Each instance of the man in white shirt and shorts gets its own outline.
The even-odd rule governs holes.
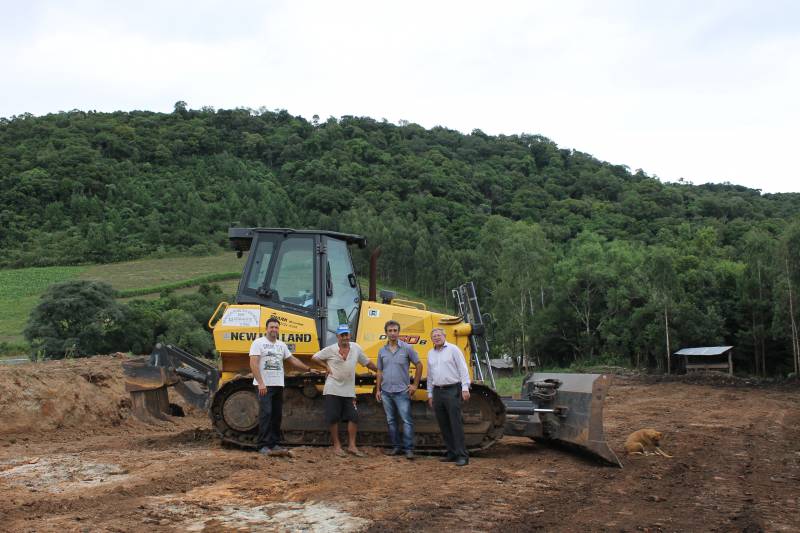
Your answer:
[[[337,456],[345,456],[346,452],[342,448],[339,436],[339,423],[344,421],[348,423],[348,452],[358,457],[366,456],[356,446],[357,423],[358,419],[355,389],[355,372],[358,363],[377,373],[377,366],[368,359],[359,345],[350,341],[350,332],[348,324],[342,324],[337,327],[337,344],[330,345],[316,353],[312,359],[326,366],[328,371],[323,393],[325,405],[325,418],[330,430],[334,452]]]

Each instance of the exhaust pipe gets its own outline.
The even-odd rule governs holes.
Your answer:
[[[377,262],[381,252],[380,247],[375,248],[370,256],[369,286],[369,295],[368,300],[373,302],[377,301]]]

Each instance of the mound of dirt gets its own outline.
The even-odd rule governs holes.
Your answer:
[[[130,396],[125,392],[122,364],[126,357],[121,355],[42,362],[0,367],[0,436],[20,434],[35,434],[70,428],[80,428],[89,432],[92,428],[117,426],[130,421]]]
[[[627,375],[620,377],[636,382],[646,384],[669,383],[681,383],[725,387],[744,388],[767,387],[783,386],[791,388],[798,383],[794,381],[785,381],[766,378],[733,376],[723,372],[709,371],[698,371],[685,374],[674,374],[670,375],[660,374],[649,374]]]

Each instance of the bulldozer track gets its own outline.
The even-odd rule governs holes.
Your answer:
[[[329,431],[323,417],[323,396],[317,389],[323,378],[287,377],[284,392],[282,435],[284,444],[294,446],[328,446],[331,442]],[[247,448],[257,448],[258,428],[258,405],[257,390],[251,379],[242,377],[226,382],[215,395],[209,413],[213,426],[223,441]],[[466,447],[471,451],[489,448],[502,438],[505,421],[505,408],[499,396],[490,388],[481,384],[472,384],[470,401],[464,404],[463,413]],[[357,397],[359,416],[358,444],[376,446],[390,446],[383,407],[378,403],[373,394],[362,394]],[[434,414],[423,401],[413,401],[412,413],[415,423],[415,446],[417,450],[431,452],[443,451],[445,447]],[[360,378],[359,385],[369,384],[369,379]]]

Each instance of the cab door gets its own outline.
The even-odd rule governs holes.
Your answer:
[[[348,324],[351,331],[351,338],[355,339],[358,325],[358,316],[362,298],[360,289],[354,271],[351,256],[346,242],[332,237],[322,236],[324,253],[321,260],[322,280],[322,297],[324,309],[322,323],[324,330],[321,336],[326,346],[336,342],[336,336],[335,331],[340,324]]]

